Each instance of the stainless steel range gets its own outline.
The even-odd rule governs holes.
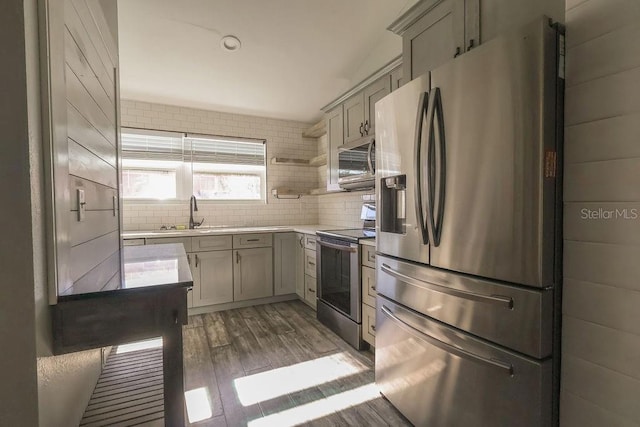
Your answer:
[[[361,310],[362,300],[360,278],[360,247],[359,242],[364,239],[375,238],[375,229],[365,228],[361,229],[334,230],[317,232],[318,237],[316,244],[318,294],[317,315],[318,320],[330,328],[356,349],[368,349],[368,344],[363,341],[361,331],[362,315]],[[376,209],[368,204],[363,210],[363,217],[366,209]]]

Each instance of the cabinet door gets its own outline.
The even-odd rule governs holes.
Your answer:
[[[296,262],[299,246],[299,242],[296,233],[276,233],[273,240],[274,244],[273,248],[274,254],[274,294],[279,295],[290,294],[296,292],[298,263]]]
[[[239,249],[234,251],[234,284],[233,289],[234,297],[234,301],[239,301],[273,296],[273,279],[272,248]]]
[[[187,294],[187,307],[190,308],[194,307],[193,297],[194,293],[194,289],[196,286],[196,282],[199,281],[199,273],[195,266],[194,259],[194,253],[187,253],[187,258],[190,270],[192,275],[193,281],[193,285],[191,289]]]
[[[193,307],[233,302],[233,270],[232,251],[228,250],[226,251],[221,251],[201,252],[190,254],[191,262],[195,269],[192,270],[194,278],[193,297]]]
[[[403,70],[402,66],[400,66],[392,70],[390,75],[391,77],[391,91],[394,91],[400,87],[405,83],[405,81],[403,77]]]
[[[365,116],[365,102],[362,91],[348,99],[343,103],[344,113],[344,143],[348,143],[362,137],[364,134],[363,132]]]
[[[296,248],[296,293],[303,300],[305,296],[304,273],[304,266],[305,248],[304,244],[305,236],[304,234],[298,233],[296,236],[297,243]]]
[[[364,130],[366,135],[373,135],[375,132],[375,103],[387,95],[391,92],[391,79],[390,75],[386,75],[365,88],[363,91],[365,111],[364,120]]]
[[[304,266],[305,274],[315,278],[317,277],[316,266],[316,251],[308,250],[310,249],[305,249]]]
[[[463,54],[465,47],[465,0],[443,0],[408,28],[403,37],[403,68],[406,78],[411,80],[445,63],[454,57],[458,51]]]
[[[375,308],[365,304],[363,304],[362,309],[362,337],[364,341],[375,347],[376,321],[376,312]]]
[[[344,123],[343,106],[342,104],[327,113],[326,119],[327,137],[327,148],[328,152],[327,165],[327,191],[336,191],[340,189],[338,185],[338,149],[344,142]]]

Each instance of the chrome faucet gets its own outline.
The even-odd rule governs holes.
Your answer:
[[[194,228],[202,225],[204,221],[204,217],[201,222],[194,221],[193,215],[194,211],[198,211],[196,198],[193,194],[190,198],[190,212],[189,225],[189,229],[194,229]]]

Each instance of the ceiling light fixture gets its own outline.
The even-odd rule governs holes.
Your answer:
[[[236,37],[232,35],[227,35],[223,37],[222,38],[220,44],[223,50],[230,52],[238,51],[241,47],[241,41]]]

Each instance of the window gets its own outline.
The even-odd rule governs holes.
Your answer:
[[[186,200],[193,194],[199,199],[215,201],[266,201],[266,187],[265,140],[150,131],[135,129],[122,129],[122,190],[124,199],[151,200]]]

